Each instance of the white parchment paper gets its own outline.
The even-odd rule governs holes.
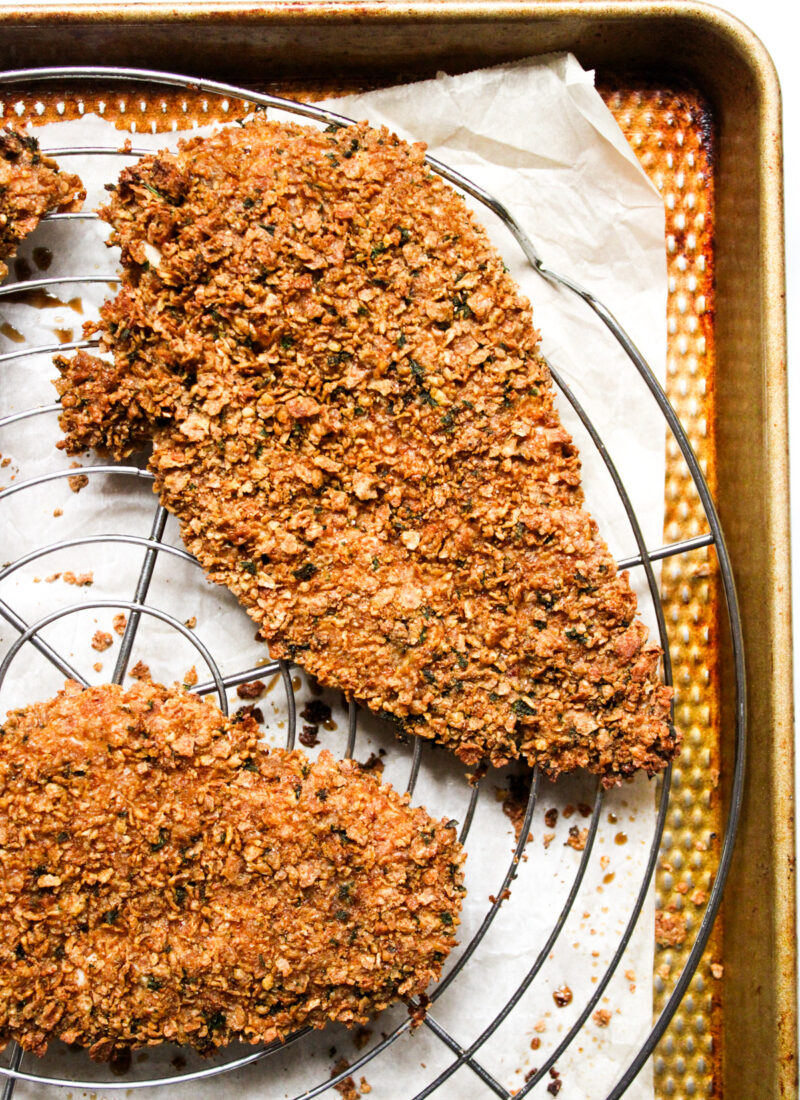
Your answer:
[[[428,143],[431,152],[503,200],[532,238],[546,262],[595,292],[617,316],[659,375],[664,373],[666,278],[662,204],[586,74],[571,56],[560,56],[329,101],[335,110]],[[607,795],[589,867],[559,938],[545,953],[536,980],[476,1055],[483,1067],[507,1088],[515,1088],[560,1045],[607,970],[640,889],[655,819],[653,785],[640,778]],[[546,355],[564,376],[599,428],[624,478],[649,546],[661,544],[663,519],[664,431],[662,418],[629,362],[584,304],[535,275],[505,227],[483,207],[476,207],[514,276],[532,300]],[[471,960],[430,1012],[466,1048],[490,1025],[541,953],[570,890],[582,853],[567,844],[570,828],[586,829],[596,782],[583,774],[542,785],[529,842],[511,893]],[[119,644],[111,608],[88,609],[90,599],[133,599],[144,548],[105,542],[52,550],[6,575],[0,574],[0,599],[28,624],[59,608],[75,608],[40,634],[92,683],[109,679]],[[93,474],[77,495],[61,479],[0,498],[0,556],[5,562],[60,541],[112,533],[148,534],[156,504],[148,485],[130,476]],[[603,1098],[650,1030],[652,1013],[653,899],[650,890],[629,948],[597,1007],[609,1015],[588,1021],[557,1062],[564,1098]],[[174,1099],[295,1097],[327,1079],[339,1057],[353,1063],[405,1019],[403,1006],[383,1014],[359,1038],[334,1025],[234,1074],[170,1087]],[[148,600],[183,624],[188,619],[225,674],[263,661],[267,653],[253,640],[253,625],[227,592],[209,586],[195,565],[161,554]],[[514,832],[495,792],[508,786],[508,776],[491,770],[484,780],[468,840],[467,899],[453,964],[478,930],[512,855]],[[80,336],[80,326],[112,288],[104,284],[55,289],[63,304],[0,303],[0,354],[35,346]],[[357,1087],[363,1074],[375,1100],[410,1098],[448,1067],[455,1056],[425,1025],[401,1038],[354,1075]],[[96,222],[43,223],[21,250],[33,262],[44,245],[54,254],[48,274],[115,275],[117,256],[102,245],[108,228]],[[0,486],[8,489],[48,471],[69,470],[70,460],[54,448],[59,435],[54,412],[6,425],[0,432]],[[603,464],[566,401],[561,414],[580,445],[587,499],[615,556],[635,552],[634,538]],[[471,793],[463,767],[446,752],[427,745],[413,798],[435,814],[463,820]],[[160,681],[184,680],[194,665],[201,681],[210,677],[200,654],[166,622],[145,618],[131,660],[144,660]],[[0,361],[0,417],[54,400],[50,354]],[[28,645],[15,656],[0,690],[0,712],[58,691],[64,677]],[[366,715],[355,747],[358,760],[383,750],[386,779],[405,787],[413,749]],[[44,148],[122,144],[121,132],[89,110],[81,121],[43,126],[37,133]],[[108,1070],[54,1044],[44,1061],[27,1056],[22,1068],[35,1073],[99,1081],[91,1096],[110,1098]],[[116,1080],[126,1096],[133,1083],[209,1064],[175,1048],[136,1053],[128,1074]],[[96,205],[124,162],[117,157],[63,159],[89,186],[88,206]],[[261,706],[266,739],[280,745],[285,739],[286,707],[280,684],[269,680]],[[472,1069],[463,1065],[435,1094],[449,1100],[470,1100],[492,1094]],[[347,715],[337,694],[327,693],[334,728],[319,730],[322,746],[344,752]],[[131,134],[136,148],[164,148],[181,135]],[[651,1075],[646,1070],[626,1094],[639,1100],[652,1097]],[[5,619],[0,622],[0,656],[9,652],[19,634]],[[648,594],[635,577],[643,618],[654,626]],[[90,645],[96,630],[112,635],[112,645],[101,653]],[[295,685],[299,707],[310,697],[310,687],[299,673]],[[18,1097],[43,1096],[42,1085],[21,1082]],[[91,585],[69,584],[69,575],[90,575]],[[565,988],[572,997],[560,1008],[553,994]],[[531,1095],[548,1097],[549,1075]],[[555,826],[544,821],[547,810],[558,810]],[[172,520],[166,538],[180,545]],[[87,1094],[69,1087],[64,1098]],[[138,1096],[162,1095],[148,1086]],[[232,690],[230,708],[243,705]]]

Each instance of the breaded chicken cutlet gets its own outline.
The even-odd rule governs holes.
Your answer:
[[[0,283],[5,277],[9,269],[4,261],[14,256],[19,242],[34,230],[43,216],[53,210],[66,211],[79,209],[86,195],[80,177],[61,171],[54,159],[40,155],[38,141],[31,135],[23,135],[9,127],[0,131]]]
[[[318,679],[398,721],[409,732],[438,740],[470,764],[523,759],[552,775],[583,766],[611,785],[640,768],[654,774],[675,756],[678,741],[669,723],[670,691],[658,680],[660,649],[648,642],[626,574],[620,574],[583,503],[577,451],[560,421],[529,308],[482,229],[457,193],[424,165],[424,148],[363,124],[327,131],[257,118],[181,145],[179,152],[149,156],[123,172],[110,204],[101,211],[122,251],[123,288],[103,309],[98,331],[114,362],[85,353],[57,360],[66,450],[96,447],[120,458],[152,439],[151,469],[162,501],[180,520],[183,540],[213,580],[232,589],[256,621],[273,654],[293,658]]]
[[[109,1058],[114,1049],[173,1041],[206,1051],[236,1039],[250,1044],[282,1039],[294,1030],[335,1020],[353,1025],[393,1002],[424,993],[453,945],[461,903],[463,854],[453,825],[436,820],[350,761],[336,761],[325,751],[313,763],[302,753],[258,748],[259,727],[249,715],[227,720],[216,707],[181,689],[141,682],[128,690],[109,685],[84,689],[71,682],[56,698],[9,713],[0,742],[0,788],[4,811],[0,827],[0,1038],[41,1054],[52,1039],[81,1044],[97,1059]]]

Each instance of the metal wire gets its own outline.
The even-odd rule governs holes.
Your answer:
[[[702,503],[710,527],[706,533],[657,548],[647,547],[621,476],[605,444],[575,395],[551,365],[554,381],[580,418],[610,475],[629,522],[638,552],[618,562],[619,569],[643,568],[657,619],[666,683],[672,683],[669,644],[653,563],[705,546],[716,548],[729,623],[735,680],[735,753],[731,798],[718,869],[689,958],[653,1028],[608,1095],[609,1100],[622,1096],[659,1040],[685,992],[710,934],[731,860],[743,789],[745,736],[745,673],[742,634],[730,561],[715,508],[697,460],[675,412],[643,357],[608,309],[572,279],[549,268],[512,214],[494,197],[434,157],[427,160],[432,169],[495,213],[511,232],[533,268],[545,279],[580,298],[607,328],[644,381],[678,444]],[[63,540],[39,548],[0,568],[0,581],[23,566],[57,551],[94,543],[114,543],[143,548],[144,554],[132,600],[90,601],[62,608],[28,624],[12,607],[0,600],[0,614],[19,634],[0,665],[0,686],[13,661],[27,644],[33,646],[59,670],[85,684],[82,675],[39,635],[44,627],[79,610],[109,607],[130,611],[113,678],[118,683],[123,678],[142,616],[153,616],[179,632],[199,651],[212,677],[193,689],[200,694],[217,693],[221,707],[227,711],[226,689],[266,673],[280,673],[287,706],[287,747],[294,745],[297,718],[290,662],[280,660],[223,676],[210,651],[180,621],[146,603],[155,565],[162,554],[194,562],[185,551],[162,542],[167,513],[158,507],[148,536],[110,534]],[[491,1091],[504,1099],[527,1096],[578,1034],[612,978],[636,926],[653,877],[670,800],[670,768],[665,774],[646,867],[627,923],[610,963],[571,1028],[531,1079],[512,1093],[475,1056],[512,1012],[541,969],[557,941],[572,910],[593,853],[603,796],[598,784],[584,851],[564,902],[533,963],[503,1007],[473,1042],[464,1048],[428,1010],[424,1024],[455,1057],[414,1099],[421,1100],[436,1091],[463,1065],[468,1065]],[[92,67],[20,70],[0,75],[0,86],[58,80],[142,82],[232,97],[260,107],[272,107],[318,121],[348,124],[350,120],[326,109],[220,83],[147,70]],[[468,964],[489,930],[518,871],[538,797],[540,775],[534,770],[519,839],[490,906],[473,935],[430,995],[432,1008]],[[243,1067],[297,1041],[307,1032],[305,1028],[281,1044],[272,1044],[246,1056],[196,1071],[146,1081],[104,1080],[103,1089],[124,1089],[191,1081]],[[412,1025],[406,1019],[341,1072],[301,1094],[296,1100],[310,1100],[353,1074],[393,1044]],[[45,1076],[21,1069],[22,1053],[14,1043],[8,1066],[0,1069],[6,1079],[2,1100],[10,1100],[16,1080],[93,1089],[99,1084]],[[70,275],[8,284],[0,288],[0,297],[61,285],[118,282],[117,276]],[[88,146],[45,150],[53,156],[141,156],[147,150]],[[0,355],[0,362],[96,346],[97,340],[27,348]],[[93,477],[122,475],[151,483],[152,475],[136,466],[94,465],[80,471]],[[0,500],[75,473],[69,469],[23,480],[0,492]],[[460,841],[468,840],[482,787],[476,782],[471,788],[460,831]],[[0,417],[0,428],[60,410],[56,403]],[[417,737],[412,750],[407,790],[412,793],[422,768],[423,742]],[[350,701],[345,756],[353,756],[358,730],[358,707]],[[88,220],[97,216],[87,211],[49,215],[49,220]]]

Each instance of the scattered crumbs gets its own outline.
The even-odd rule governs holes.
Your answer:
[[[367,1044],[372,1035],[371,1029],[361,1026],[355,1033],[353,1040],[357,1050],[362,1050]]]
[[[610,857],[603,855],[599,860],[601,870],[605,871],[610,863]]]
[[[690,901],[696,906],[704,906],[707,900],[707,893],[699,887],[690,896]]]
[[[541,1040],[538,1036],[534,1036],[530,1042],[530,1047],[532,1050],[536,1050],[540,1048],[541,1044]]]
[[[67,571],[60,575],[65,583],[80,587],[93,585],[93,572],[82,573],[77,575],[71,571]],[[53,579],[57,578],[60,574],[55,574]]]
[[[313,747],[319,744],[318,731],[318,726],[314,725],[304,725],[299,735],[299,742],[306,747]]]
[[[606,1028],[610,1024],[612,1013],[606,1009],[597,1009],[592,1016],[593,1021],[597,1027]]]
[[[685,881],[681,881],[675,885],[675,890],[682,895],[684,895],[688,892],[689,884]]]
[[[584,851],[588,836],[588,828],[581,829],[577,826],[572,826],[569,830],[569,836],[564,846],[568,846],[577,851]]]
[[[139,680],[151,679],[151,674],[149,666],[140,659],[130,670],[129,675],[133,678]]]
[[[505,888],[500,895],[500,901],[501,903],[511,897],[510,889]],[[496,905],[498,898],[494,895],[490,894],[488,899],[492,905]]]
[[[189,688],[194,687],[198,682],[198,674],[195,666],[194,665],[184,674],[183,681],[184,687]]]
[[[669,976],[671,971],[671,967],[669,963],[665,962],[658,967],[656,972],[661,979],[665,981],[667,980]]]
[[[33,583],[41,583],[41,578],[37,576],[34,576],[33,581]]]
[[[263,681],[258,679],[246,683],[240,684],[237,688],[237,695],[240,699],[249,700],[259,699],[265,690],[265,685]]]
[[[558,809],[554,807],[547,810],[544,815],[544,821],[546,826],[551,829],[555,827],[558,817]]]
[[[63,509],[59,508],[55,508],[53,512],[53,516],[57,518],[62,516],[63,514]]]
[[[356,1086],[352,1076],[348,1076],[334,1086],[335,1091],[339,1092],[344,1100],[359,1100],[360,1094]],[[331,1077],[335,1077],[349,1067],[348,1061],[342,1057],[335,1064],[331,1073]]]
[[[0,468],[7,468],[11,462],[11,458],[6,456],[2,460],[0,463]]]
[[[118,635],[122,635],[124,633],[127,623],[126,615],[122,613],[117,613],[112,620],[112,626],[114,630]]]
[[[534,1031],[540,1034],[546,1030],[546,1023],[544,1019],[540,1019],[534,1026]]]
[[[94,671],[98,673],[102,671],[103,667],[102,662],[98,661],[93,663],[93,667]]]
[[[543,844],[545,849],[547,849],[555,838],[555,833],[545,833],[543,836]]]
[[[557,1008],[565,1007],[571,1003],[573,999],[573,994],[571,990],[566,984],[554,990],[552,995]]]
[[[519,841],[522,827],[525,817],[530,793],[531,775],[511,774],[509,778],[509,784],[507,788],[496,788],[495,797],[502,802],[502,810],[513,826],[516,841]],[[526,843],[530,842],[533,838],[529,831]]]
[[[655,932],[656,942],[659,947],[673,947],[681,945],[685,941],[687,933],[686,919],[683,913],[660,909],[655,912]]]
[[[547,1088],[547,1092],[553,1096],[557,1096],[561,1090],[563,1082],[560,1078],[559,1072],[553,1066],[550,1070],[550,1075],[552,1079]]]
[[[52,583],[61,577],[61,573],[60,572],[49,575],[45,579],[46,583]]]
[[[75,493],[79,492],[88,485],[89,481],[87,474],[76,474],[68,477],[67,479],[70,489]]]
[[[525,1075],[524,1080],[526,1084],[535,1076],[538,1071],[538,1067],[532,1067]]]
[[[98,652],[102,652],[110,648],[113,643],[113,639],[111,634],[98,629],[94,634],[91,641],[92,648]]]
[[[301,717],[307,722],[318,726],[330,720],[331,716],[331,708],[321,700],[316,698],[308,701],[305,705],[300,713]]]
[[[565,819],[569,819],[575,812],[575,807],[569,803],[563,810],[562,814]]]
[[[383,758],[386,754],[384,749],[380,749],[378,754],[372,752],[367,760],[359,765],[362,771],[375,771],[380,775],[384,772],[385,764]]]
[[[259,724],[263,724],[264,720],[264,715],[261,709],[252,704],[241,707],[236,713],[237,716],[250,716]]]
[[[197,624],[197,620],[196,616],[192,616],[186,620],[184,624],[188,629],[194,629]]]
[[[364,1076],[361,1076],[359,1084],[360,1089],[362,1094],[369,1094],[372,1090],[372,1086],[369,1084]]]
[[[710,964],[710,968],[712,976],[715,980],[719,980],[722,978],[724,970],[723,964],[717,962],[713,962]]]
[[[632,969],[626,969],[624,973],[625,978],[629,981],[635,981],[636,979],[635,971]]]
[[[592,816],[592,808],[589,804],[581,802],[577,806],[578,811],[584,818]]]

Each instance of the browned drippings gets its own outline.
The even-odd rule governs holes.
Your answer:
[[[302,681],[299,675],[294,675],[292,678],[292,687],[295,693],[298,691],[301,685]]]
[[[617,824],[618,818],[616,814],[610,811],[607,817],[608,824]]]
[[[604,876],[603,881],[604,884],[610,884],[614,880],[615,876],[615,872],[609,872]]]
[[[31,278],[32,274],[32,269],[28,260],[23,257],[17,257],[14,261],[13,266],[16,279],[20,281],[25,281]]]
[[[323,728],[329,731],[337,730],[337,723],[331,718],[323,723]]]
[[[0,326],[0,334],[15,343],[21,343],[25,341],[25,337],[15,328],[9,322],[3,322]]]
[[[42,246],[38,246],[33,249],[32,256],[35,264],[40,270],[45,271],[49,269],[53,260],[53,254],[51,250]]]
[[[64,343],[72,341],[74,337],[74,333],[72,329],[60,328],[55,328],[53,331],[60,343]]]
[[[628,840],[628,835],[624,832],[618,832],[614,838],[617,845],[622,845],[626,844]]]
[[[83,314],[83,305],[82,298],[75,297],[66,301],[42,288],[36,288],[27,290],[21,289],[6,296],[6,302],[28,305],[34,308],[42,310],[51,308],[68,307],[79,314]]]

